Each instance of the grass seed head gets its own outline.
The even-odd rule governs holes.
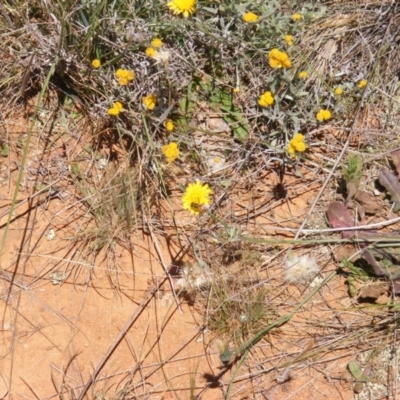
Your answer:
[[[302,256],[293,255],[289,256],[284,267],[284,278],[286,282],[293,283],[300,283],[310,281],[320,270],[315,259],[310,257],[306,255]]]

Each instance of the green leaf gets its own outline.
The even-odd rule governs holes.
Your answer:
[[[353,377],[358,380],[362,375],[361,367],[360,366],[357,362],[353,361],[350,361],[348,365],[348,368]]]
[[[345,258],[344,257],[341,261],[342,267],[343,269],[346,268],[348,269],[351,274],[351,275],[359,277],[367,277],[369,276],[367,272],[364,270],[355,266],[353,263]]]
[[[194,99],[195,95],[195,88],[198,83],[194,80],[192,80],[188,85],[186,95],[180,99],[179,100],[178,102],[180,110],[183,115],[177,118],[178,123],[187,129],[188,123],[188,119],[189,119],[195,105]]]
[[[347,166],[343,166],[342,171],[343,172],[343,176],[347,184],[351,182],[352,183],[356,186],[356,189],[359,185],[359,184],[362,174],[362,165],[363,167],[362,159],[360,156],[356,155],[349,155],[347,162]]]
[[[0,147],[0,152],[1,156],[6,157],[8,156],[9,152],[9,150],[7,146],[4,145]]]
[[[233,104],[233,94],[221,88],[215,87],[210,98],[210,105],[217,111],[222,111],[226,114],[222,117],[226,123],[230,126],[236,139],[244,142],[247,138],[249,129],[246,122],[242,116],[241,110]]]
[[[75,176],[79,176],[80,174],[80,170],[78,164],[74,163],[71,166],[71,173]]]
[[[355,280],[353,276],[348,276],[346,282],[348,286],[349,297],[354,297],[356,295],[357,289],[355,285],[354,284]]]

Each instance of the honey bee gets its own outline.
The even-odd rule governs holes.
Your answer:
[[[202,213],[208,210],[209,208],[210,207],[206,205],[202,205],[198,203],[194,202],[192,202],[190,206],[191,208],[197,212]]]

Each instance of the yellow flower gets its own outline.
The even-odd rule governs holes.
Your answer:
[[[306,144],[303,142],[296,142],[295,146],[294,146],[297,152],[304,152],[306,149]]]
[[[293,44],[293,36],[291,35],[285,35],[284,38],[288,46],[292,46]]]
[[[165,157],[167,162],[170,163],[174,161],[179,155],[179,151],[177,143],[173,142],[172,142],[167,145],[162,146],[161,149],[161,150]]]
[[[118,83],[122,86],[123,86],[127,85],[129,81],[133,80],[135,77],[134,72],[132,71],[127,70],[123,69],[118,69],[115,73],[115,74],[118,79]]]
[[[357,85],[358,88],[361,89],[366,86],[367,82],[365,79],[362,79],[362,81],[361,79]]]
[[[234,87],[236,88],[233,88],[232,92],[233,90],[233,93],[239,93],[240,92],[240,88],[238,87]]]
[[[270,66],[273,68],[281,68],[281,67],[285,68],[289,68],[291,65],[291,63],[289,59],[287,54],[278,50],[278,49],[275,48],[270,51],[268,55],[269,61]]]
[[[173,121],[171,119],[167,119],[164,121],[164,125],[167,131],[173,131],[174,127]]]
[[[186,18],[195,11],[194,4],[195,6],[195,0],[172,0],[167,3],[168,8],[174,13],[172,14],[177,15],[182,14]]]
[[[298,133],[294,136],[293,140],[297,142],[301,142],[304,141],[304,135],[300,133]]]
[[[191,183],[187,186],[184,194],[182,198],[183,209],[188,210],[192,214],[198,215],[201,211],[203,206],[209,205],[209,197],[211,190],[207,184],[203,184],[197,180],[195,183]]]
[[[151,46],[155,48],[158,48],[162,46],[162,42],[161,39],[157,38],[154,38],[151,42]]]
[[[146,47],[145,53],[148,57],[152,57],[153,59],[157,53],[157,52],[154,48],[150,47],[148,47],[147,49]]]
[[[123,107],[121,103],[119,102],[114,102],[112,108],[108,109],[108,114],[111,116],[118,116]]]
[[[108,114],[111,116],[118,116],[119,112],[119,110],[113,107],[109,109],[108,110]]]
[[[294,137],[288,144],[287,151],[289,155],[294,156],[296,152],[304,152],[306,149],[306,145],[304,142],[304,137],[301,133],[297,133]]]
[[[298,13],[296,13],[292,15],[291,18],[293,21],[297,21],[302,19],[302,15]]]
[[[252,12],[246,12],[242,17],[244,22],[249,23],[253,23],[257,21],[258,17],[257,15]]]
[[[101,63],[99,59],[94,59],[91,63],[92,67],[96,69],[100,67],[101,65]]]
[[[274,98],[271,92],[270,91],[266,91],[259,97],[258,101],[258,105],[262,107],[268,107],[273,104],[274,100]]]
[[[298,78],[301,79],[305,79],[307,77],[308,73],[305,71],[301,71],[300,73],[299,71]]]
[[[336,87],[334,91],[334,93],[336,96],[340,96],[343,92],[342,88],[338,87]]]
[[[128,71],[124,69],[117,69],[117,71],[115,73],[116,77],[119,78],[128,78]]]
[[[120,110],[122,110],[123,107],[121,103],[119,102],[115,102],[114,104],[113,102],[113,107],[115,107]]]
[[[156,102],[156,96],[152,94],[149,95],[142,98],[142,103],[147,109],[152,110],[155,108]]]
[[[289,141],[289,143],[287,149],[287,151],[290,156],[294,156],[295,154],[295,149]]]
[[[316,117],[317,120],[321,122],[325,120],[327,120],[331,118],[331,114],[329,110],[324,109],[320,109],[317,114]]]

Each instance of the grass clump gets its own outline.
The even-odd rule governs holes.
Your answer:
[[[91,250],[97,253],[105,246],[107,250],[112,250],[116,243],[130,247],[129,242],[130,235],[133,230],[137,228],[140,215],[140,207],[138,204],[141,200],[138,177],[135,171],[131,169],[120,171],[116,168],[114,169],[109,169],[102,179],[91,184],[86,180],[79,178],[79,173],[77,173],[76,185],[88,207],[88,210],[94,217],[96,224],[95,228],[90,228],[79,235],[79,241],[87,241]]]
[[[232,283],[228,283],[229,289],[219,282],[212,288],[210,295],[210,300],[208,306],[208,312],[209,316],[207,326],[227,343],[229,343],[235,347],[239,347],[248,339],[263,327],[272,319],[273,313],[265,306],[268,302],[267,289],[263,288],[254,289],[236,288],[232,288]]]

